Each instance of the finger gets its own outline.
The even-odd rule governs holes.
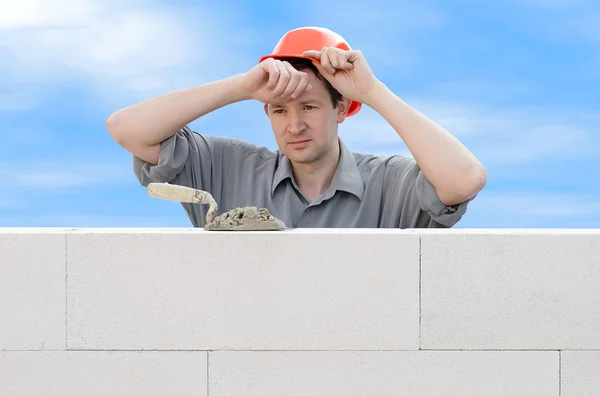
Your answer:
[[[289,62],[283,62],[284,66],[290,75],[290,79],[286,87],[281,96],[287,97],[293,94],[296,90],[298,86],[303,79],[307,79],[308,76],[303,72],[301,72],[293,68]]]
[[[271,90],[276,86],[277,81],[279,77],[279,70],[275,62],[272,58],[270,58],[265,61],[265,65],[267,73],[269,74],[269,78],[266,87],[266,89],[270,91]]]
[[[348,61],[348,58],[346,53],[341,51],[337,53],[337,61],[338,59],[339,68],[347,70],[349,70],[353,68],[353,64]]]
[[[281,61],[277,61],[277,67],[279,70],[279,76],[276,87],[272,90],[272,96],[277,96],[281,95],[284,91],[291,77],[290,73],[285,67]]]
[[[362,55],[362,54],[360,50],[350,50],[346,52],[348,61],[351,63],[353,63],[359,59]]]
[[[321,57],[321,53],[320,51],[312,50],[308,50],[302,53],[303,56],[310,57],[320,61]]]
[[[335,49],[328,49],[328,52],[327,50],[329,60],[332,66],[337,69],[340,69],[339,57],[339,53],[340,52]]]
[[[304,93],[306,91],[311,89],[312,85],[309,84],[308,80],[308,76],[306,73],[302,73],[300,80],[295,89],[291,94],[291,98],[294,99],[298,97]]]
[[[320,62],[321,60],[321,65],[324,69],[328,71],[329,74],[333,74],[335,73],[335,69],[331,64],[329,57],[329,52],[328,48],[324,48],[321,52],[321,57]]]

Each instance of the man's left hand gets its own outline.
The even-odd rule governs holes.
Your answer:
[[[313,62],[319,71],[332,86],[346,98],[360,102],[365,103],[376,88],[378,81],[371,70],[362,53],[357,50],[343,50],[333,47],[326,47],[319,51],[311,50],[303,52],[303,56],[312,57],[320,62]]]

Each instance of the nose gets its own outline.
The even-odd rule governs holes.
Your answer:
[[[305,124],[302,115],[295,111],[291,111],[289,112],[288,123],[288,132],[292,134],[298,134],[302,132],[305,128]]]

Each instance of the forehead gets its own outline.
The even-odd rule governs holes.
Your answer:
[[[294,99],[284,102],[272,102],[271,105],[273,107],[282,107],[288,105],[300,105],[313,103],[314,104],[318,104],[322,105],[328,102],[328,98],[327,93],[323,94],[324,93],[316,93],[311,91],[305,92],[300,96],[298,98]]]
[[[325,84],[324,77],[322,76],[317,76],[312,69],[302,69],[302,68],[299,70],[305,72],[308,76],[308,82],[313,85],[313,89],[310,91],[315,91],[315,89],[317,89],[323,92],[327,91]]]

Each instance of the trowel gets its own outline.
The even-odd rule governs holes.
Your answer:
[[[166,183],[149,183],[147,187],[148,195],[154,198],[186,203],[209,204],[209,209],[206,215],[206,221],[205,230],[222,231],[272,231],[285,230],[286,226],[281,220],[270,214],[266,208],[260,208],[251,206],[236,208],[217,216],[217,204],[211,194],[205,191],[196,189],[190,187]]]

